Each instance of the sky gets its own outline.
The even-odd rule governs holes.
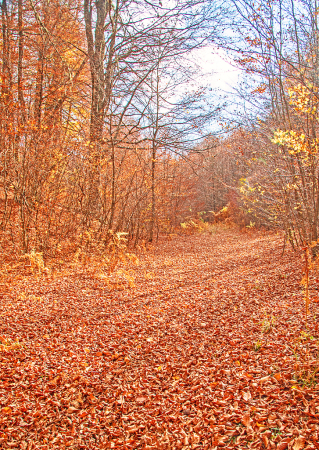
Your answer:
[[[210,45],[203,48],[194,50],[192,53],[191,58],[197,66],[198,71],[198,75],[193,82],[192,88],[196,90],[197,87],[204,86],[211,88],[208,99],[209,104],[213,107],[217,107],[222,104],[222,110],[211,121],[206,127],[206,132],[214,134],[223,134],[225,130],[221,124],[225,122],[225,117],[231,114],[237,114],[237,110],[239,106],[237,102],[237,91],[243,75],[242,70],[236,67],[235,63],[226,53],[223,49],[218,49],[216,46]]]
[[[201,84],[209,84],[213,89],[217,89],[223,91],[228,92],[239,83],[239,80],[241,72],[230,59],[223,50],[219,49],[211,45],[200,49],[196,49],[193,53],[192,58],[200,68],[202,75],[201,80]]]

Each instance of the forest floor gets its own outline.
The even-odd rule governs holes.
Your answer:
[[[84,271],[63,275],[16,278],[4,287],[0,307],[0,448],[7,449],[218,449],[310,449],[319,448],[319,381],[315,371],[319,367],[318,348],[319,341],[317,317],[319,313],[315,278],[311,280],[311,302],[307,328],[305,324],[305,306],[301,281],[303,269],[302,259],[288,248],[282,257],[282,237],[275,234],[242,234],[233,230],[225,230],[212,235],[177,236],[171,240],[164,240],[139,256],[140,264],[134,268],[135,287],[110,287],[102,279]]]

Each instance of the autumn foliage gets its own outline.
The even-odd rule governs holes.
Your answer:
[[[156,67],[153,57],[135,72],[137,79],[127,73],[131,57],[136,57],[137,42],[121,34],[124,29],[130,30],[131,24],[120,24],[118,12],[96,9],[97,20],[103,19],[111,39],[123,39],[115,52],[104,43],[104,50],[109,52],[108,74],[111,85],[107,99],[99,99],[100,91],[96,89],[95,66],[90,58],[97,57],[99,42],[86,43],[92,34],[87,27],[101,26],[91,18],[93,5],[86,11],[84,21],[82,2],[73,1],[71,7],[61,2],[27,2],[22,1],[2,2],[1,68],[0,125],[1,164],[0,169],[0,208],[1,224],[0,239],[3,253],[7,256],[40,251],[46,257],[61,255],[66,258],[84,248],[87,236],[98,245],[108,245],[110,232],[125,232],[128,240],[135,246],[140,240],[152,240],[161,232],[169,232],[177,226],[185,214],[186,203],[194,194],[194,176],[184,160],[166,148],[161,142],[166,139],[167,129],[157,129],[156,137],[150,138],[140,125],[148,116],[138,116],[131,108],[135,94],[141,96],[142,88],[146,89]],[[140,59],[149,48],[154,49],[155,29],[136,31],[136,40],[141,38]],[[121,90],[126,106],[121,109],[117,88]],[[153,92],[149,94],[147,114],[151,114]],[[104,122],[97,118],[102,107]],[[118,20],[117,29],[112,29],[111,24]],[[137,102],[144,102],[139,96]]]
[[[317,4],[309,0],[256,1],[252,0],[211,1],[205,0],[148,1],[140,0],[1,0],[0,63],[0,448],[23,450],[97,449],[134,450],[194,450],[242,449],[313,450],[319,447],[319,387],[318,282],[319,259],[318,48]],[[212,43],[224,50],[247,77],[227,101],[216,99],[202,84],[191,56]]]
[[[308,329],[305,328],[303,295],[300,284],[301,270],[298,256],[290,250],[281,258],[282,240],[280,235],[243,234],[233,231],[218,230],[213,234],[200,234],[164,240],[151,250],[139,254],[139,265],[131,267],[136,283],[132,288],[127,282],[110,289],[103,278],[92,277],[86,270],[67,276],[44,276],[26,281],[16,279],[6,286],[1,305],[0,351],[1,379],[0,441],[2,448],[84,449],[212,449],[217,447],[237,449],[315,449],[318,442],[318,322],[318,295],[311,281]]]

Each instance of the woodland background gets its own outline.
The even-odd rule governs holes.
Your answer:
[[[0,244],[3,257],[41,252],[45,257],[74,257],[81,248],[102,252],[122,231],[134,247],[140,240],[151,241],[161,233],[173,233],[182,226],[188,230],[200,226],[203,220],[227,220],[243,227],[265,226],[283,229],[287,239],[293,245],[315,242],[318,238],[319,195],[318,158],[318,6],[316,0],[283,0],[264,2],[245,0],[224,1],[192,0],[157,1],[137,0],[42,0],[3,0],[1,4],[0,69]],[[200,74],[190,58],[194,51],[212,44],[221,49],[233,65],[242,69],[241,82],[230,92],[215,92],[200,82]]]

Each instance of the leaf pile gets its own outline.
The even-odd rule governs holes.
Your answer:
[[[177,237],[171,241],[164,241],[140,258],[140,266],[135,269],[135,289],[112,290],[101,280],[82,273],[57,278],[21,279],[9,285],[1,303],[0,365],[0,447],[6,449],[187,449],[242,448],[312,449],[319,448],[318,335],[318,302],[311,301],[307,330],[304,321],[304,302],[301,284],[302,264],[297,254],[288,251],[281,257],[281,237],[277,235],[247,235],[226,231],[221,234]],[[312,289],[316,288],[316,280],[312,280]],[[313,299],[317,293],[310,291]]]

